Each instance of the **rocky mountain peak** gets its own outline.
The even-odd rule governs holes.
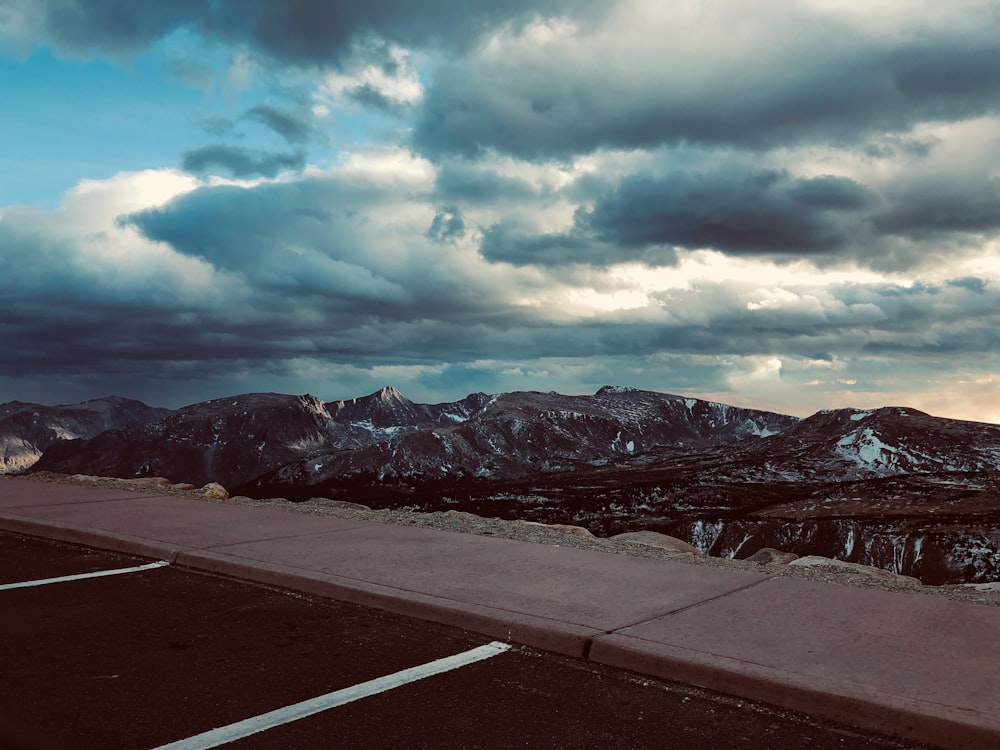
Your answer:
[[[299,397],[300,403],[308,410],[325,415],[326,413],[325,402],[313,394],[306,393]]]
[[[370,396],[384,403],[411,403],[408,399],[393,386],[389,385],[383,387],[378,391]]]
[[[392,386],[386,386],[367,396],[327,403],[328,414],[339,422],[378,428],[396,427],[417,428],[429,426],[433,421],[426,406],[417,404],[408,399]]]
[[[596,391],[595,396],[597,397],[621,394],[635,393],[639,393],[640,389],[625,386],[605,385]]]

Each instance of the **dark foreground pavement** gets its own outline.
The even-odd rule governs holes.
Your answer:
[[[1000,672],[995,654],[1000,643],[1000,609],[923,596],[885,592],[475,536],[294,514],[174,497],[1,478],[0,483],[0,529],[168,560],[175,565],[233,576],[455,626],[495,638],[760,701],[879,732],[949,748],[1000,748]]]
[[[0,618],[0,748],[13,744],[3,725],[20,727],[20,750],[42,750],[47,746],[78,750],[144,750],[197,737],[207,731],[485,645],[488,637],[369,608],[172,566],[135,570],[149,560],[0,531],[0,609],[17,615]],[[226,746],[236,748],[490,748],[509,747],[650,750],[679,746],[691,750],[800,750],[898,750],[915,747],[779,710],[520,645],[473,663],[244,737]],[[1,586],[50,577],[126,569],[129,573],[9,589]]]

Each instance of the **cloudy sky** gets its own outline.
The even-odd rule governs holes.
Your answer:
[[[1000,422],[1000,6],[993,0],[777,0],[755,4],[739,0],[345,0],[0,0],[0,398],[63,404],[112,393],[170,407],[247,391],[310,392],[326,399],[362,395],[390,383],[418,402],[446,402],[476,391],[535,390],[585,394],[608,382],[805,415],[823,408],[904,404],[939,415]]]

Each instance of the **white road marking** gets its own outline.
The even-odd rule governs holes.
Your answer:
[[[259,732],[313,715],[317,713],[396,688],[406,684],[449,671],[483,660],[491,658],[508,650],[510,645],[495,641],[486,645],[333,692],[187,738],[155,748],[155,750],[205,750],[238,740]]]
[[[170,565],[168,561],[159,561],[153,563],[126,568],[98,571],[88,573],[28,581],[5,584],[0,584],[0,590],[12,589],[45,585],[86,579],[90,578],[117,575],[153,569]]]

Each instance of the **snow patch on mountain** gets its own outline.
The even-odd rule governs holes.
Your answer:
[[[742,429],[743,434],[750,436],[755,436],[760,438],[773,436],[779,434],[781,430],[771,429],[765,425],[760,424],[756,421],[752,419],[748,419],[743,422]]]
[[[353,426],[368,431],[375,439],[388,439],[408,429],[402,425],[394,425],[381,427],[377,426],[369,419],[357,421],[350,423]]]
[[[856,462],[858,466],[864,468],[883,467],[896,464],[898,452],[896,448],[885,443],[877,437],[870,427],[847,434],[837,442],[838,454]]]

